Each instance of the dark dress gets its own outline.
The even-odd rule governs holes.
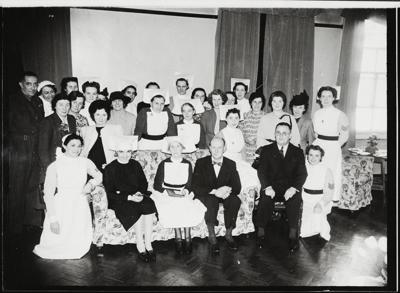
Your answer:
[[[97,168],[102,172],[104,172],[103,165],[106,164],[106,159],[104,149],[100,132],[103,127],[96,127],[96,130],[98,134],[95,144],[94,144],[89,152],[88,157],[91,161],[93,161]]]
[[[126,164],[119,163],[118,160],[114,160],[105,167],[103,178],[103,182],[107,195],[109,208],[114,210],[117,217],[126,231],[128,231],[137,221],[141,215],[148,215],[156,212],[156,208],[153,200],[149,197],[150,193],[147,191],[148,183],[140,163],[132,159]],[[134,195],[137,191],[144,195],[141,202],[128,201],[128,195]]]

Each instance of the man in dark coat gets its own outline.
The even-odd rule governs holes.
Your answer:
[[[214,226],[218,225],[217,216],[220,202],[224,208],[224,216],[226,231],[225,237],[228,243],[229,248],[233,250],[237,250],[237,245],[232,236],[232,231],[236,225],[236,221],[241,202],[238,196],[241,190],[241,182],[237,171],[235,162],[222,156],[226,149],[224,138],[215,137],[211,140],[210,147],[211,155],[197,160],[195,165],[192,182],[192,188],[195,195],[207,208],[205,215],[205,221],[207,225],[212,253],[219,253],[219,248],[215,233]]]
[[[302,201],[301,194],[302,187],[307,177],[307,173],[303,151],[289,142],[291,135],[291,127],[287,122],[282,122],[277,124],[275,131],[275,136],[276,142],[263,147],[260,156],[258,171],[258,176],[261,183],[261,188],[259,204],[254,224],[258,229],[258,243],[261,247],[265,236],[264,229],[271,218],[275,201],[284,201],[289,224],[289,249],[292,252],[298,249],[298,225],[301,202]]]
[[[35,209],[39,196],[39,174],[38,151],[38,141],[39,123],[44,117],[43,103],[37,95],[37,91],[38,79],[36,74],[32,72],[24,72],[19,83],[21,90],[15,94],[9,97],[9,117],[8,121],[9,141],[9,187],[5,207],[6,231],[8,236],[11,237],[22,233],[24,224],[29,227],[33,226],[40,227],[42,222],[42,211]]]

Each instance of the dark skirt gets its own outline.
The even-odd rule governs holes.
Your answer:
[[[137,222],[141,215],[147,215],[152,214],[157,212],[156,207],[154,202],[150,197],[144,196],[142,201],[140,202],[129,201],[124,203],[118,203],[114,205],[111,209],[113,209],[117,218],[121,223],[125,230],[127,231]]]

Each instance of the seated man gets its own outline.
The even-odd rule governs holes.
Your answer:
[[[289,124],[285,122],[279,122],[275,129],[275,136],[276,142],[263,147],[260,156],[260,163],[258,169],[258,176],[261,183],[261,188],[260,197],[257,214],[255,218],[255,226],[258,227],[257,237],[259,247],[261,247],[265,236],[264,229],[271,218],[275,201],[285,201],[286,209],[289,225],[289,248],[292,253],[298,249],[298,224],[301,202],[301,193],[302,187],[307,177],[307,173],[303,151],[289,142],[291,137],[291,128]]]
[[[219,207],[219,203],[223,203],[224,211],[224,218],[226,230],[225,237],[228,243],[229,248],[233,250],[237,250],[237,245],[232,236],[232,231],[236,225],[236,221],[241,202],[237,195],[240,193],[241,187],[240,179],[237,171],[235,162],[222,156],[226,149],[225,140],[219,137],[214,137],[210,143],[210,149],[211,155],[200,159],[196,161],[192,182],[192,189],[195,195],[207,208],[205,215],[205,221],[207,225],[212,253],[219,253],[219,248],[215,233],[214,226],[218,225],[217,216]]]

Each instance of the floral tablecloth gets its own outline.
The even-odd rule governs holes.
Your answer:
[[[344,155],[342,162],[342,188],[341,197],[337,207],[342,209],[357,210],[370,204],[372,197],[371,190],[373,179],[373,169],[374,157],[370,156],[350,155]]]
[[[92,199],[94,214],[94,234],[93,243],[100,248],[104,244],[115,244],[136,243],[134,229],[126,231],[116,217],[114,211],[108,208],[108,204],[106,194],[103,186],[99,186],[92,194]],[[254,199],[259,187],[255,186],[242,191],[239,195],[242,202],[238,215],[236,227],[233,231],[233,235],[238,235],[253,232],[254,228],[252,220],[252,214],[254,207]],[[133,154],[133,158],[141,164],[149,184],[149,190],[153,191],[154,178],[159,164],[162,160],[166,159],[169,155],[158,151],[138,151]],[[167,240],[175,237],[174,230],[163,228],[157,221],[156,217],[154,217],[153,234],[153,240]],[[204,238],[208,236],[207,228],[204,221],[197,226],[192,228],[192,237],[197,237]],[[209,150],[199,150],[193,153],[183,156],[191,162],[193,167],[197,159],[209,155]],[[217,236],[223,236],[225,233],[223,210],[222,204],[217,217],[219,224],[215,229]]]

